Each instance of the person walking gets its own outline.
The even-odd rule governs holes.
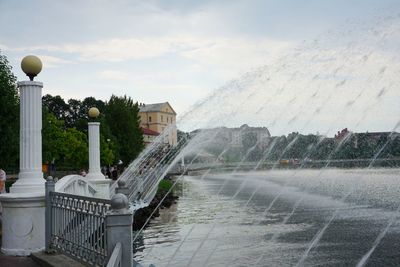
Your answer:
[[[118,171],[117,166],[114,166],[114,167],[111,173],[112,176],[112,180],[117,180],[118,178]]]
[[[0,167],[0,194],[6,193],[5,185],[6,179],[6,172],[2,169]]]
[[[80,175],[84,177],[87,175],[86,171],[83,169],[80,170]]]

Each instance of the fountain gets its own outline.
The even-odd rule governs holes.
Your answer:
[[[196,184],[197,189],[191,189],[210,198],[208,209],[223,207],[206,223],[181,224],[179,229],[173,228],[180,240],[168,240],[142,247],[143,253],[138,256],[140,260],[151,262],[156,260],[165,242],[173,246],[166,263],[160,260],[159,265],[215,265],[219,266],[264,265],[301,266],[326,262],[333,264],[363,266],[369,261],[397,221],[400,204],[398,200],[398,169],[374,169],[376,162],[387,148],[393,146],[400,128],[398,101],[400,97],[395,86],[400,69],[398,54],[400,35],[400,17],[397,13],[378,17],[368,22],[352,22],[315,40],[286,53],[276,61],[246,74],[218,89],[180,118],[179,128],[184,130],[207,129],[184,141],[177,157],[169,159],[166,163],[172,166],[185,156],[187,168],[194,164],[203,150],[215,154],[213,162],[207,162],[209,168],[197,177],[178,176],[174,185],[183,179]],[[211,166],[218,166],[220,159],[227,158],[236,150],[232,141],[221,141],[227,128],[244,123],[251,125],[262,126],[266,125],[274,135],[284,135],[294,130],[307,133],[323,132],[306,150],[298,168],[293,170],[281,170],[280,161],[302,141],[298,134],[281,148],[280,138],[273,139],[254,164],[250,172],[243,173],[243,167],[249,160],[249,156],[261,145],[259,140],[241,151],[240,158],[230,171],[220,174],[212,174]],[[338,154],[353,142],[351,134],[333,143],[318,170],[307,170],[307,159],[319,150],[336,131],[349,126],[360,132],[382,129],[391,133],[366,162],[369,169],[344,170],[331,168]],[[234,240],[243,242],[236,248],[229,240],[229,233],[235,238],[236,233],[247,229],[253,239],[248,241],[244,234]],[[151,146],[132,164],[132,170],[156,148]],[[382,265],[392,263],[381,250],[374,262]],[[163,225],[168,228],[171,221],[182,215],[178,213]],[[147,230],[142,229],[135,234],[135,240],[144,234]],[[150,229],[147,238],[157,240],[158,236],[153,236]],[[399,245],[391,244],[391,251],[397,250]],[[246,223],[237,221],[235,216],[243,219]],[[371,228],[369,232],[364,231],[363,226]],[[392,232],[388,238],[399,236]]]

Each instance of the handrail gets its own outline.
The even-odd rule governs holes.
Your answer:
[[[59,192],[70,193],[76,195],[88,196],[93,197],[95,196],[97,191],[96,186],[95,186],[86,178],[79,175],[69,175],[65,176],[56,183],[55,187],[55,191]]]
[[[68,197],[80,200],[86,201],[103,204],[104,205],[109,205],[111,204],[111,200],[110,199],[98,198],[84,196],[71,194],[70,193],[54,192],[53,191],[52,195],[55,194],[58,196],[60,196],[68,198]]]
[[[46,207],[46,222],[46,229],[46,248],[56,250],[83,263],[93,266],[104,266],[108,257],[106,229],[105,223],[107,214],[111,206],[111,200],[105,199],[74,195],[65,193],[51,191],[46,193],[48,197]]]
[[[122,246],[120,242],[118,242],[115,246],[107,264],[106,267],[121,267],[122,251]]]
[[[128,197],[133,209],[141,208],[149,205],[151,201],[154,197],[157,190],[158,183],[161,181],[176,162],[180,153],[187,143],[188,139],[182,138],[174,148],[164,142],[154,143],[151,144],[151,149],[147,148],[145,153],[129,165],[129,167],[124,171],[116,182],[110,188],[110,195],[112,196],[117,192],[122,192]]]

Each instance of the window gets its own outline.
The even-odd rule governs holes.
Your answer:
[[[161,115],[161,122],[163,122],[163,115]]]
[[[149,116],[148,121],[151,122],[151,116]]]

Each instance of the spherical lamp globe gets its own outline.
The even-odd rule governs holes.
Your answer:
[[[88,114],[90,118],[97,118],[100,114],[99,110],[95,107],[91,107],[93,108],[90,108]]]
[[[23,58],[21,62],[21,68],[25,74],[29,77],[32,82],[34,78],[34,77],[38,75],[41,72],[42,68],[42,63],[40,59],[36,56],[32,55],[28,55]]]

